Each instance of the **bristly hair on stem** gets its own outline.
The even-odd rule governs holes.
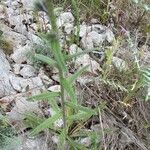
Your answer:
[[[48,36],[48,40],[52,43],[50,43],[51,45],[51,49],[54,55],[55,59],[57,62],[58,69],[59,71],[59,75],[61,87],[61,93],[60,91],[61,95],[60,95],[61,97],[62,108],[63,118],[63,123],[65,135],[66,135],[66,122],[65,105],[65,93],[64,93],[65,91],[63,85],[61,83],[61,79],[64,79],[64,72],[66,71],[65,66],[65,61],[64,61],[60,46],[59,40],[58,37],[58,30],[56,22],[56,18],[54,13],[54,9],[52,0],[45,0],[45,1],[37,3],[36,4],[37,9],[39,9],[46,12],[48,16],[51,23],[52,31],[50,32],[52,32],[50,36]]]

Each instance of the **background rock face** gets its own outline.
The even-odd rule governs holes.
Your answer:
[[[39,94],[46,90],[54,92],[60,92],[60,83],[58,75],[58,69],[49,67],[45,65],[41,64],[37,67],[32,61],[29,56],[30,54],[41,53],[46,55],[49,57],[53,57],[49,52],[49,48],[44,40],[39,35],[39,33],[49,33],[51,30],[51,25],[46,13],[41,11],[35,15],[33,10],[34,8],[34,3],[38,0],[4,0],[4,6],[0,4],[0,30],[3,32],[2,37],[8,40],[12,46],[11,52],[9,55],[4,49],[0,49],[0,103],[4,104],[4,108],[9,109],[6,113],[11,123],[17,126],[17,125],[22,123],[26,117],[26,113],[33,113],[43,117],[41,118],[53,116],[57,113],[46,103],[46,107],[42,107],[43,102],[38,102],[36,101],[32,102],[27,100],[28,97]],[[99,55],[105,54],[105,49],[110,48],[115,38],[115,36],[111,29],[111,27],[100,24],[94,17],[89,24],[89,22],[80,22],[79,41],[78,45],[76,44],[77,28],[73,14],[68,8],[65,12],[61,7],[54,10],[57,17],[56,19],[59,32],[59,39],[62,50],[72,55],[81,52],[92,49],[95,49]],[[106,99],[107,103],[112,100],[113,103],[110,102],[111,111],[120,105],[119,116],[126,124],[126,115],[120,113],[124,112],[130,108],[117,104],[120,102],[108,94],[111,94],[111,87],[110,89],[106,87],[107,92],[102,90],[99,84],[99,78],[104,70],[101,69],[101,65],[99,61],[100,58],[95,59],[91,56],[94,52],[85,54],[73,59],[71,62],[72,68],[67,64],[69,69],[73,69],[67,74],[71,75],[77,70],[85,66],[89,66],[86,70],[77,80],[77,82],[85,90],[83,96],[85,96],[85,106],[90,107],[95,107],[97,103],[95,98],[98,94],[98,104],[102,101]],[[116,128],[118,133],[111,139],[111,134],[106,135],[106,142],[111,141],[110,149],[115,150],[114,148],[121,143],[135,144],[144,149],[147,150],[144,145],[136,135],[130,130],[128,128],[118,124],[117,119],[110,113],[100,112],[102,119],[103,128],[100,123],[96,126],[93,122],[101,122],[96,120],[92,121],[92,126],[87,128],[91,131],[99,132],[109,128],[114,129],[114,125]],[[46,137],[40,137],[31,139],[24,137],[22,146],[17,150],[36,150],[40,149],[45,150],[53,149],[53,145],[59,141],[58,137],[48,137],[46,134]],[[117,56],[113,56],[111,65],[120,72],[126,72],[129,68],[128,64],[122,59]],[[89,147],[92,143],[90,137],[83,137],[78,140],[79,143]],[[62,128],[63,122],[61,118],[54,122],[54,128]],[[129,127],[135,120],[134,115],[129,113],[129,115],[134,118],[129,120]],[[46,143],[47,139],[53,140],[52,146],[50,146]],[[146,54],[143,59],[147,57],[147,61],[149,61],[149,50]],[[96,138],[97,143],[101,141],[103,142],[101,137]],[[83,89],[79,88],[76,92],[80,93]],[[112,139],[114,139],[118,142],[114,144]],[[60,105],[60,98],[56,99]],[[95,87],[94,82],[98,82]],[[117,92],[116,90],[113,94],[114,96]],[[90,91],[86,90],[90,87]],[[42,113],[44,109],[46,113]],[[10,107],[9,104],[14,105]],[[140,146],[136,143],[142,144]],[[87,94],[92,93],[90,96]],[[111,105],[114,105],[113,109]]]
[[[6,55],[4,53],[2,49],[0,49],[0,98],[1,98],[9,94],[14,94],[15,92],[15,91],[12,87],[12,86],[9,81],[9,77],[11,69],[10,65],[7,59],[6,60]]]

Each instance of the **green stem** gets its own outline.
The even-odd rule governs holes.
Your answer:
[[[61,51],[59,42],[58,37],[58,29],[57,27],[55,15],[53,10],[54,10],[53,4],[52,0],[46,0],[46,4],[48,12],[47,11],[49,18],[49,19],[51,23],[53,33],[56,35],[56,38],[53,38],[56,40],[52,41],[56,43],[54,44],[58,46],[54,48],[59,48],[60,51]],[[66,135],[67,131],[66,124],[66,116],[65,109],[66,111],[65,106],[65,91],[63,85],[61,81],[65,78],[64,75],[63,71],[61,67],[58,67],[59,72],[59,76],[61,89],[61,102],[62,106],[63,120],[63,124],[65,139],[66,141]],[[65,150],[65,147],[64,148]]]

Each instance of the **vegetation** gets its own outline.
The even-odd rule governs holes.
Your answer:
[[[120,150],[141,149],[149,149],[150,147],[149,137],[150,137],[149,105],[150,95],[150,68],[149,64],[145,64],[142,60],[143,55],[142,51],[146,46],[149,47],[150,25],[149,18],[150,6],[148,0],[116,0],[112,1],[108,0],[53,0],[45,0],[44,2],[40,1],[35,4],[36,10],[45,11],[50,20],[52,29],[50,33],[42,33],[42,38],[46,44],[38,47],[34,56],[34,60],[39,63],[46,64],[48,67],[57,68],[59,73],[60,88],[60,92],[52,92],[46,91],[39,95],[33,96],[28,98],[29,101],[43,101],[47,102],[49,107],[54,111],[54,115],[43,117],[32,114],[27,114],[25,124],[27,127],[32,129],[30,136],[34,136],[38,134],[48,132],[58,137],[57,149],[63,150],[67,149],[74,150],[85,150],[89,149],[94,150],[102,149],[107,150],[120,148]],[[79,77],[84,75],[89,66],[86,66],[70,74],[69,69],[69,63],[72,59],[91,52],[94,50],[85,50],[82,52],[72,55],[68,54],[61,48],[59,40],[59,32],[57,28],[54,10],[54,5],[58,6],[62,6],[66,9],[71,8],[73,13],[78,31],[74,41],[79,47],[80,45],[79,32],[82,19],[89,22],[91,18],[95,18],[103,24],[107,25],[113,21],[114,27],[113,29],[116,34],[116,38],[112,44],[107,46],[103,46],[105,50],[104,54],[105,58],[98,72],[98,76],[94,77],[93,83],[85,85],[79,85],[76,81]],[[121,57],[127,65],[127,68],[118,69],[113,63],[113,57],[116,56]],[[119,138],[121,134],[126,135],[132,141],[121,146],[117,143],[122,139]],[[90,144],[87,145],[83,142],[82,144],[82,139],[90,139]],[[90,130],[95,125],[100,125],[99,130]],[[2,133],[0,132],[1,141],[3,142]],[[149,48],[145,49],[149,52]],[[116,136],[111,136],[115,133]],[[82,91],[81,94],[77,92]]]
[[[83,133],[84,128],[88,125],[91,120],[96,117],[101,118],[101,116],[101,112],[105,111],[110,110],[110,103],[113,103],[110,98],[117,103],[119,104],[115,105],[121,108],[117,110],[123,109],[127,109],[132,108],[137,96],[137,92],[139,93],[138,96],[142,99],[142,94],[143,90],[147,89],[144,100],[148,102],[150,94],[149,91],[150,70],[149,67],[144,68],[140,66],[138,54],[133,55],[134,59],[132,61],[127,58],[126,61],[129,65],[128,71],[118,71],[116,67],[112,67],[112,60],[113,56],[120,52],[119,51],[117,46],[118,42],[115,40],[113,45],[105,51],[106,59],[103,65],[102,64],[101,72],[98,78],[98,86],[95,82],[95,87],[99,92],[96,93],[87,87],[87,90],[91,91],[96,99],[97,103],[96,105],[92,106],[87,105],[79,99],[75,91],[77,85],[73,82],[86,70],[87,66],[76,72],[72,75],[68,77],[68,71],[67,64],[68,58],[72,58],[75,56],[66,56],[61,51],[58,39],[58,30],[56,25],[55,16],[53,12],[53,6],[52,1],[45,1],[46,6],[42,3],[37,5],[38,9],[42,7],[42,10],[46,11],[49,16],[50,21],[52,25],[52,31],[50,34],[46,34],[46,41],[50,43],[49,45],[49,49],[54,56],[54,60],[44,55],[38,54],[34,57],[51,66],[56,67],[59,71],[59,77],[61,88],[60,93],[54,92],[46,92],[28,99],[33,100],[47,100],[51,107],[55,110],[55,114],[47,119],[36,125],[31,133],[33,135],[39,133],[47,128],[59,137],[58,149],[94,149],[99,149],[103,147],[106,149],[106,144],[104,141],[103,145],[99,145],[100,143],[96,140],[101,141],[107,133],[111,133],[111,131],[104,131],[104,129],[98,133],[96,130],[96,132],[86,131]],[[92,0],[94,1],[87,2],[89,1],[81,1],[77,3],[80,4],[88,9],[92,6],[88,14],[97,17],[92,11],[104,6],[105,11],[102,9],[98,9],[98,11],[93,11],[100,15],[100,11],[103,11],[103,15],[101,15],[99,19],[102,20],[102,17],[107,17],[102,21],[108,21],[109,17],[110,3],[108,0],[107,3]],[[77,9],[77,5],[76,1],[73,0],[69,2],[74,11],[77,25],[79,25],[79,17]],[[82,138],[89,138],[92,142],[89,148],[79,142],[77,141]],[[136,5],[145,11],[149,11],[148,6],[135,0]],[[57,127],[54,125],[56,121],[63,119],[63,126]],[[128,35],[127,40],[130,46],[133,44],[130,35]],[[61,101],[61,105],[55,101],[55,97],[60,97]],[[104,91],[103,97],[99,97],[100,92]],[[109,91],[108,97],[105,95],[107,92],[105,91]],[[66,0],[63,5],[68,4]],[[125,4],[120,2],[120,6]],[[86,53],[86,50],[82,53],[82,54]],[[85,99],[85,94],[82,99]],[[114,97],[111,96],[115,93]],[[101,119],[99,121],[101,125]],[[103,91],[99,91],[100,89]]]

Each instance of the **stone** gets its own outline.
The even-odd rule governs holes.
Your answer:
[[[60,85],[52,85],[54,86],[50,86],[48,89],[48,91],[55,92],[61,92],[61,90],[59,89],[61,89]]]
[[[58,120],[54,122],[54,127],[57,128],[62,128],[63,126],[63,120],[62,119],[58,119]],[[50,115],[53,116],[57,113],[51,108],[49,110]]]
[[[83,38],[81,40],[81,44],[82,48],[86,50],[93,49],[94,47],[94,46],[93,42],[92,37],[87,36],[83,36]]]
[[[106,34],[106,39],[109,43],[114,42],[112,41],[116,38],[115,37],[113,33],[110,29],[107,29]]]
[[[95,31],[91,31],[93,32],[88,33],[87,37],[90,37],[91,38],[93,43],[95,47],[99,47],[104,41],[106,37],[104,34],[99,34]]]
[[[24,118],[25,120],[25,115],[28,113],[34,113],[32,112],[37,113],[39,114],[40,110],[38,106],[38,102],[31,102],[27,101],[25,97],[17,97],[15,100],[15,105],[10,112],[6,113],[8,114],[8,117],[11,122],[22,121]]]
[[[57,24],[58,28],[62,27],[66,24],[69,23],[73,23],[74,22],[74,18],[71,12],[63,12],[65,13],[61,13],[59,17],[57,19]]]
[[[89,137],[84,137],[86,138],[82,138],[79,142],[81,144],[85,146],[85,147],[89,147],[91,144],[91,138]]]
[[[14,64],[13,66],[13,70],[14,74],[19,75],[20,74],[20,70],[21,66],[20,64]]]
[[[90,22],[93,24],[95,24],[99,23],[98,19],[94,18],[92,18]]]
[[[112,63],[120,72],[123,71],[127,71],[129,69],[127,63],[123,60],[122,59],[117,57],[113,57],[112,62]]]
[[[19,64],[24,63],[29,61],[29,56],[28,58],[29,52],[30,54],[32,50],[32,46],[29,44],[26,45],[15,50],[13,54],[10,56],[14,61],[14,62]]]
[[[94,77],[93,77],[90,75],[86,75],[84,76],[80,76],[77,78],[77,82],[81,84],[79,85],[85,85],[94,81]]]
[[[44,84],[44,85],[49,86],[47,85],[52,85],[53,84],[53,80],[50,79],[45,73],[43,69],[40,69],[39,72],[38,77],[40,77],[42,81]]]
[[[2,24],[0,24],[0,28],[3,33],[3,37],[9,41],[12,45],[13,46],[13,50],[14,50],[21,47],[22,46],[24,46],[26,44],[27,38],[23,35],[16,32],[12,31],[13,30],[6,25]]]
[[[92,60],[90,56],[88,54],[84,54],[80,56],[79,56],[73,60],[75,64],[75,68],[78,69],[85,66],[89,66],[87,70],[88,71],[93,73],[97,73],[96,72],[99,68],[100,67],[98,63],[94,60]],[[71,55],[75,54],[79,52],[82,52],[82,49],[77,46],[76,44],[72,44],[69,48],[69,51]]]
[[[99,34],[105,34],[106,32],[106,27],[100,24],[96,24],[92,25],[92,31],[94,31],[98,33]]]
[[[9,77],[8,76],[12,73],[10,72],[11,68],[10,65],[7,59],[6,60],[6,55],[4,53],[2,49],[0,49],[0,98],[4,97],[5,96],[10,94],[14,94],[16,93],[14,89],[13,90],[12,86],[9,81]]]
[[[37,74],[35,68],[29,65],[23,65],[23,67],[20,71],[20,75],[24,78],[28,78],[35,77]]]
[[[72,44],[69,48],[69,51],[70,55],[77,54],[75,53],[82,52],[82,49],[77,46],[76,44]]]
[[[73,24],[69,23],[66,23],[64,29],[65,33],[67,34],[71,34],[71,33],[73,30],[74,29]]]
[[[8,73],[11,69],[10,65],[7,59],[6,60],[6,55],[4,53],[2,49],[0,49],[0,73],[5,72],[7,72]]]
[[[44,91],[45,88],[42,82],[41,78],[37,77],[26,79],[25,79],[21,77],[16,77],[15,75],[11,75],[10,77],[9,75],[9,79],[11,86],[12,84],[13,89],[19,92],[26,92],[30,90],[30,92],[33,94],[38,93],[40,92],[38,91],[43,89]]]
[[[83,22],[81,26],[80,24],[80,30],[79,35],[81,38],[88,34],[90,31],[91,33],[91,26],[88,26],[84,23]],[[75,27],[75,35],[77,35],[77,27]]]
[[[24,9],[26,9],[28,11],[34,10],[34,3],[38,0],[21,0],[21,1],[23,4]]]

